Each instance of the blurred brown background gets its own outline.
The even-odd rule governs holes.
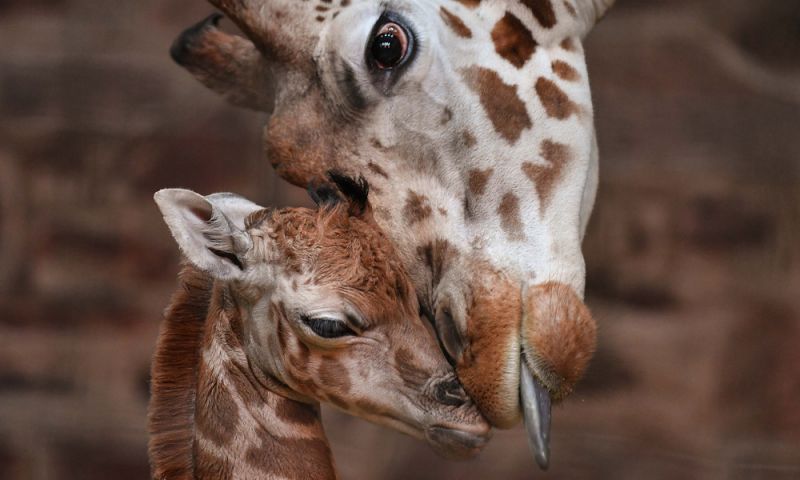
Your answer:
[[[800,2],[789,0],[622,0],[594,32],[587,46],[595,96],[601,151],[601,189],[585,248],[589,270],[588,300],[601,324],[599,351],[588,375],[574,396],[555,410],[552,471],[545,476],[537,473],[520,429],[499,433],[477,460],[458,464],[439,459],[420,443],[328,410],[326,420],[342,477],[351,479],[694,478],[707,479],[800,478]],[[1,479],[147,479],[145,420],[149,363],[161,314],[175,285],[179,255],[150,197],[159,187],[184,186],[203,192],[234,190],[264,204],[307,204],[305,193],[277,181],[260,154],[260,116],[229,107],[171,63],[166,51],[177,33],[212,10],[201,0],[0,0],[0,471]]]

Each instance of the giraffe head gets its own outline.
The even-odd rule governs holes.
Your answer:
[[[541,457],[545,457],[550,399],[559,400],[567,396],[586,367],[595,346],[595,323],[582,301],[585,278],[581,242],[594,201],[598,170],[592,103],[581,41],[614,0],[211,0],[247,37],[228,35],[216,27],[217,15],[186,31],[174,44],[172,56],[207,86],[236,104],[272,113],[264,135],[265,153],[280,175],[298,185],[306,185],[331,167],[365,174],[374,188],[375,218],[391,238],[411,276],[423,310],[431,320],[469,395],[495,427],[508,427],[518,422],[522,412]]]
[[[154,197],[187,260],[229,286],[231,301],[238,311],[241,325],[233,325],[249,363],[270,389],[299,400],[328,402],[345,411],[429,441],[443,455],[461,457],[475,454],[487,441],[490,427],[461,387],[454,372],[437,345],[434,334],[420,318],[415,291],[395,251],[375,223],[367,199],[367,182],[334,175],[339,191],[324,185],[312,191],[321,209],[264,209],[234,194],[216,194],[205,197],[191,191],[178,189],[162,190]],[[339,190],[348,199],[343,202]]]

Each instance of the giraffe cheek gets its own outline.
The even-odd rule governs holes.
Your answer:
[[[499,428],[510,428],[520,420],[519,397],[519,327],[521,307],[520,287],[517,283],[494,279],[475,292],[467,323],[467,345],[457,367],[457,374],[466,391],[492,425]]]
[[[596,324],[588,309],[571,287],[557,282],[550,282],[528,289],[525,295],[521,339],[526,362],[531,368],[533,372],[548,388],[556,401],[562,399],[568,395],[587,367],[596,347]]]

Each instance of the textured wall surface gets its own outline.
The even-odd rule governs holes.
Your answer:
[[[600,322],[600,343],[595,362],[574,396],[555,410],[552,478],[800,478],[800,110],[800,4],[788,0],[621,1],[596,29],[588,44],[602,156],[600,193],[585,247],[589,274],[588,302]],[[174,287],[179,256],[150,197],[157,188],[182,185],[203,192],[234,190],[265,204],[306,205],[305,193],[277,181],[260,152],[261,116],[228,107],[170,62],[166,49],[179,31],[211,11],[204,1],[0,0],[0,282],[0,479],[139,479],[147,477],[145,420],[149,363],[162,311]],[[349,479],[530,479],[535,471],[521,428],[499,433],[479,458],[462,464],[441,460],[418,442],[328,410],[326,420],[341,474]]]

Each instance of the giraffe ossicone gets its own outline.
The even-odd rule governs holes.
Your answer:
[[[518,424],[524,409],[531,438],[547,439],[546,424],[533,418],[548,418],[549,401],[566,398],[586,368],[595,347],[596,325],[584,303],[585,268],[581,244],[597,190],[598,158],[591,97],[582,40],[614,0],[210,0],[245,33],[243,38],[220,31],[212,18],[186,31],[175,43],[172,56],[204,84],[235,103],[271,113],[264,135],[264,153],[282,177],[303,187],[333,168],[365,175],[375,190],[375,218],[395,245],[414,283],[423,311],[432,320],[466,390],[494,426],[505,428]],[[521,388],[522,369],[531,373],[531,388]],[[548,463],[539,450],[540,465]]]
[[[319,416],[319,402],[327,402],[344,411],[428,441],[438,453],[458,459],[476,454],[487,442],[491,428],[461,386],[433,336],[420,317],[414,289],[394,249],[373,220],[365,183],[334,175],[338,190],[323,185],[313,193],[322,206],[316,210],[297,208],[268,211],[235,194],[202,195],[178,188],[159,191],[154,197],[188,264],[182,274],[182,285],[166,314],[153,364],[149,430],[153,478],[231,479],[236,478],[336,478],[332,460]]]

